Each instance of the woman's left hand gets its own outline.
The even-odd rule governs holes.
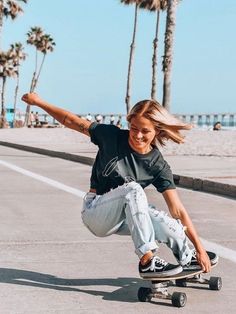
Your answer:
[[[25,102],[29,105],[38,105],[38,104],[41,100],[39,96],[35,93],[27,93],[23,95],[21,99],[21,100]]]

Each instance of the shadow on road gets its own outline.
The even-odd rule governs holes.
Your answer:
[[[98,296],[98,295],[102,296],[104,300],[116,301],[129,302],[138,302],[137,295],[138,288],[143,284],[142,279],[123,277],[125,278],[100,278],[78,279],[72,279],[60,278],[52,275],[29,271],[17,269],[4,268],[0,268],[0,283],[4,283],[42,288],[64,291],[68,291],[81,292],[89,294]],[[107,286],[118,287],[120,288],[110,292],[105,291],[102,286]],[[90,287],[99,286],[102,288],[97,290],[86,288],[86,287],[92,286]]]

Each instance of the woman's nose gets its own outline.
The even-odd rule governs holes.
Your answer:
[[[136,135],[138,137],[136,138],[140,138],[139,139],[143,137],[143,135],[141,131],[138,131]]]

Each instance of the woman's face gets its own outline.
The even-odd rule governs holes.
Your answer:
[[[145,117],[136,115],[138,116],[133,117],[130,122],[129,141],[131,148],[139,153],[143,154],[147,153],[152,149],[151,144],[153,140],[156,135],[156,132],[153,123]]]

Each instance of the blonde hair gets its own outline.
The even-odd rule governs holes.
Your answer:
[[[152,144],[156,146],[159,144],[164,147],[166,140],[171,140],[179,144],[184,142],[184,135],[180,133],[180,130],[188,130],[192,128],[192,125],[185,123],[180,120],[176,118],[171,114],[162,106],[156,101],[152,100],[143,100],[139,102],[132,108],[127,116],[127,121],[130,123],[133,117],[140,116],[144,117],[152,122],[156,130],[156,136],[154,139]]]

